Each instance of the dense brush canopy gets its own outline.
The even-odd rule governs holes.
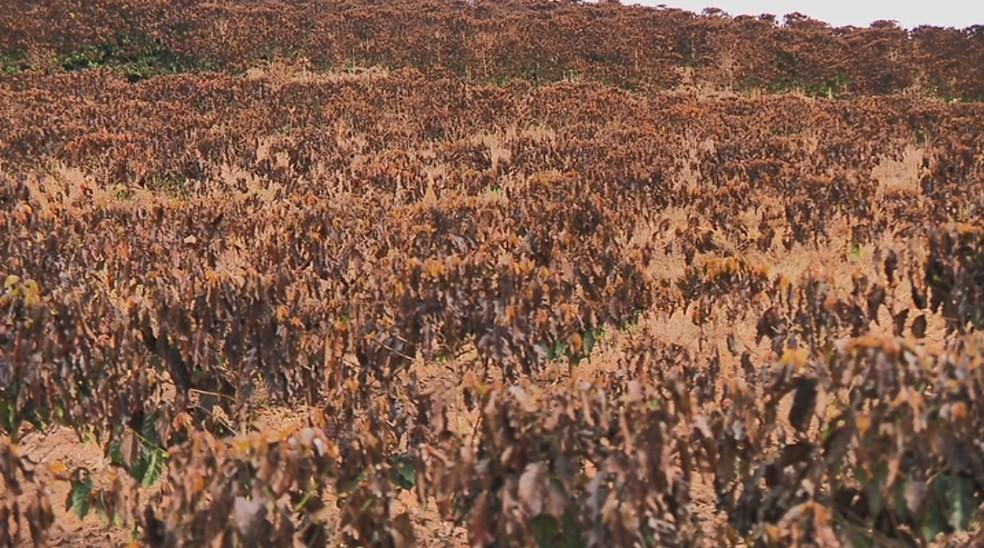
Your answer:
[[[6,2],[0,18],[0,434],[0,544],[126,542],[134,537],[149,545],[467,545],[478,546],[959,545],[984,541],[984,103],[984,35],[980,29],[833,28],[794,14],[783,19],[561,2],[56,1]]]

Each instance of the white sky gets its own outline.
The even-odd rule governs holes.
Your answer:
[[[920,25],[949,26],[960,28],[984,24],[984,0],[760,0],[622,0],[623,5],[636,3],[649,6],[663,4],[668,7],[685,9],[699,13],[706,7],[718,7],[733,16],[743,14],[758,15],[765,13],[776,15],[779,22],[786,13],[798,12],[837,26],[851,25],[865,28],[873,21],[882,19],[898,21],[899,25],[910,29]]]

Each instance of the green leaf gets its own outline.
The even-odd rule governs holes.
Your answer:
[[[397,486],[405,490],[410,490],[414,488],[416,480],[415,473],[412,460],[408,457],[404,455],[394,456],[391,462],[393,469],[391,480]]]
[[[341,487],[341,493],[346,495],[353,493],[365,480],[367,476],[365,470],[363,470],[354,478],[349,482]]]
[[[557,545],[557,538],[560,534],[559,525],[554,517],[547,514],[540,514],[530,520],[530,525],[533,531],[534,538],[539,548],[544,548],[551,547]]]
[[[882,495],[882,489],[887,479],[887,464],[883,463],[879,463],[876,467],[874,477],[869,477],[865,470],[860,466],[855,466],[855,477],[867,495],[869,512],[873,515],[877,515],[884,507],[886,501]]]
[[[376,496],[369,496],[364,502],[358,510],[358,514],[361,514],[365,512],[375,504],[376,500]]]
[[[855,548],[875,548],[875,544],[873,539],[871,530],[861,522],[856,521],[838,512],[835,518],[837,527],[843,534],[848,546]]]
[[[314,495],[314,491],[310,489],[307,489],[302,499],[292,508],[295,513],[302,511]]]
[[[586,354],[590,353],[595,344],[595,334],[594,330],[587,330],[582,338],[583,342],[584,353]]]
[[[976,510],[981,502],[976,495],[974,483],[972,479],[951,475],[941,475],[934,480],[930,488],[930,497],[925,515],[920,526],[920,532],[925,540],[932,541],[938,534],[964,530],[968,528]]]
[[[920,526],[920,532],[924,540],[928,542],[932,541],[939,534],[947,531],[947,525],[945,519],[940,511],[938,502],[934,496],[930,501],[925,515]]]
[[[0,429],[7,433],[16,434],[16,408],[14,404],[4,399],[0,399],[0,425]]]
[[[122,443],[118,441],[110,444],[109,449],[109,456],[110,462],[113,466],[117,466],[125,469],[126,468],[121,448]]]
[[[126,470],[131,477],[140,482],[142,486],[147,487],[156,482],[162,474],[167,464],[167,453],[161,445],[156,430],[154,416],[148,416],[143,419],[139,432],[127,429],[119,440],[110,445],[109,456],[111,463]]]
[[[152,414],[144,415],[141,425],[140,434],[142,437],[144,442],[159,447],[160,445],[160,441],[156,427],[156,416]]]
[[[149,462],[140,479],[142,487],[148,487],[155,483],[161,475],[166,465],[166,454],[162,454],[160,450],[155,449],[150,452]]]
[[[93,489],[93,483],[91,477],[87,477],[81,481],[73,481],[69,495],[69,509],[81,519],[87,515],[90,509],[90,499]]]
[[[552,359],[556,360],[562,358],[566,353],[566,347],[561,341],[557,341],[555,345],[553,351]]]
[[[950,475],[939,476],[936,483],[942,492],[944,513],[947,523],[955,530],[964,530],[968,528],[978,505],[976,498],[974,480]]]
[[[586,544],[580,533],[580,528],[573,508],[568,508],[560,523],[555,517],[548,514],[540,514],[529,520],[535,542],[539,548],[584,548]]]

